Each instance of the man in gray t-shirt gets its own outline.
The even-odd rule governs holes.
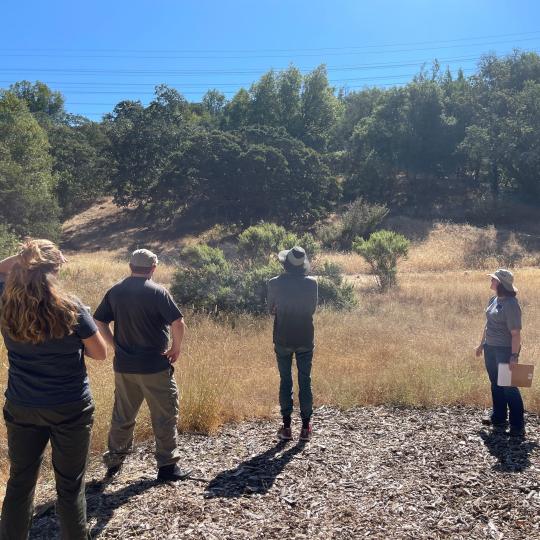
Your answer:
[[[148,250],[140,249],[133,252],[130,261],[131,275],[115,285],[107,292],[94,314],[94,318],[104,337],[114,348],[115,398],[108,441],[108,449],[103,458],[108,469],[107,474],[110,478],[117,473],[126,457],[132,450],[135,421],[142,402],[146,401],[149,408],[156,444],[155,455],[158,467],[158,479],[171,481],[185,479],[191,472],[180,469],[177,464],[180,454],[177,443],[178,391],[172,366],[179,356],[185,329],[183,316],[167,290],[154,282],[152,277],[157,265],[157,256]],[[169,330],[172,335],[172,343],[168,348]],[[109,325],[114,321],[114,335]]]
[[[282,440],[292,439],[291,422],[293,403],[292,359],[295,355],[298,372],[299,396],[302,425],[300,440],[309,441],[312,431],[311,421],[313,399],[311,385],[311,372],[314,343],[313,315],[316,309],[318,298],[318,288],[316,279],[306,275],[309,270],[309,263],[304,250],[296,245],[293,249],[280,252],[278,256],[286,271],[279,276],[272,278],[268,283],[268,308],[274,316],[273,340],[280,376],[280,387],[279,396],[283,425],[278,432],[278,437]]]

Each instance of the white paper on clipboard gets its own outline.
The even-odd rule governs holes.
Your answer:
[[[507,387],[512,386],[512,373],[508,363],[498,363],[498,373],[497,386],[503,386]]]

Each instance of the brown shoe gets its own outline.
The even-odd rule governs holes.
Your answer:
[[[310,423],[307,428],[302,428],[300,434],[299,440],[302,441],[310,441],[312,436],[312,426]]]
[[[280,440],[287,441],[292,439],[292,431],[290,427],[288,428],[283,426],[277,431],[277,436]]]

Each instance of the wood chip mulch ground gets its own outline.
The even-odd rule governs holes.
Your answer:
[[[468,408],[409,409],[386,407],[358,408],[344,412],[322,406],[315,413],[313,441],[303,445],[297,442],[277,443],[274,436],[279,422],[255,421],[226,426],[217,436],[182,435],[183,465],[193,469],[193,479],[177,483],[156,483],[151,444],[137,448],[113,482],[102,482],[103,469],[98,465],[90,472],[87,492],[89,521],[94,539],[276,539],[280,538],[339,539],[540,539],[540,418],[529,415],[526,440],[515,440],[480,425],[482,410]],[[58,531],[54,507],[50,504],[37,507],[31,539],[58,538]]]

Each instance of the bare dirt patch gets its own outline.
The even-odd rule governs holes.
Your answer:
[[[194,469],[194,479],[176,484],[159,484],[154,481],[155,467],[149,443],[139,447],[116,479],[109,484],[101,483],[102,468],[96,465],[89,476],[88,495],[89,520],[94,537],[106,539],[170,539],[183,538],[206,539],[298,538],[341,539],[365,538],[456,539],[519,539],[540,537],[540,421],[537,416],[529,415],[527,440],[515,440],[480,427],[481,409],[459,407],[427,409],[380,407],[356,408],[345,412],[322,406],[316,411],[314,439],[306,445],[276,443],[273,437],[278,422],[254,421],[228,425],[216,436],[182,435],[180,444],[184,452],[183,465]],[[58,532],[53,508],[43,505],[34,521],[31,539],[55,538]]]

